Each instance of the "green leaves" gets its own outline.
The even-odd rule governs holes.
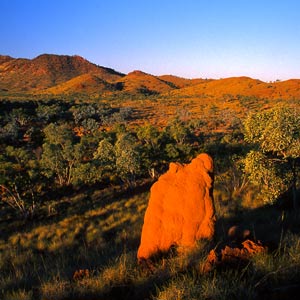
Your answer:
[[[0,156],[0,174],[1,200],[6,203],[14,209],[18,211],[25,217],[27,217],[32,214],[35,206],[34,200],[36,195],[39,191],[40,186],[38,182],[39,180],[38,164],[32,153],[23,148],[16,148],[8,145],[5,150],[4,154]]]
[[[108,172],[111,173],[116,172],[121,179],[125,182],[132,184],[135,180],[136,175],[140,174],[141,165],[140,156],[137,145],[137,142],[133,135],[126,133],[120,133],[114,145],[106,139],[101,140],[94,156],[96,160],[100,170],[103,174]]]
[[[284,161],[281,161],[267,157],[265,154],[259,151],[250,151],[244,160],[244,170],[248,175],[249,180],[254,184],[261,187],[261,195],[266,202],[272,202],[276,200],[283,192],[285,192],[288,186],[291,174],[286,168]]]
[[[77,143],[72,131],[67,124],[58,125],[51,123],[44,130],[46,141],[43,145],[43,153],[41,159],[41,164],[43,168],[43,174],[49,178],[55,177],[59,185],[68,185],[81,182],[87,183],[96,180],[94,168],[90,164],[89,160],[84,161],[86,150],[85,140],[81,139]],[[93,179],[91,173],[95,177]]]
[[[93,183],[101,180],[106,176],[110,177],[115,173],[125,182],[131,183],[135,181],[136,175],[140,174],[141,168],[140,154],[136,138],[131,133],[119,133],[115,143],[111,143],[108,138],[103,138],[99,143],[97,148],[89,157],[90,152],[85,138],[75,138],[71,129],[65,124],[58,125],[50,123],[44,130],[45,136],[45,142],[43,145],[43,153],[41,159],[41,163],[44,175],[50,178],[55,178],[59,186],[82,183]]]
[[[267,202],[272,202],[289,189],[296,189],[296,183],[299,166],[300,150],[300,119],[298,111],[294,108],[282,107],[277,107],[270,110],[250,115],[244,122],[245,136],[245,140],[255,145],[256,151],[250,151],[247,155],[244,161],[244,170],[248,175],[251,182],[261,187],[261,191],[264,198]]]
[[[111,173],[115,172],[116,166],[116,155],[114,147],[109,141],[108,139],[104,139],[99,142],[99,143],[98,147],[93,156],[96,164],[98,167],[99,177],[101,177],[106,173]]]
[[[130,183],[135,180],[135,176],[140,173],[141,164],[140,162],[138,150],[136,145],[136,141],[134,137],[130,134],[123,134],[118,137],[115,145],[116,157],[116,165],[117,171],[122,179]]]
[[[295,158],[300,156],[300,117],[296,109],[283,107],[279,107],[271,110],[251,115],[246,120],[244,124],[245,132],[245,140],[251,143],[258,144],[262,152],[272,152],[274,155],[286,158],[290,157]]]
[[[147,145],[149,145],[154,149],[160,146],[161,134],[158,129],[150,124],[148,124],[138,128],[137,132],[137,136],[139,139],[140,140]]]
[[[184,144],[190,134],[190,130],[183,121],[182,121],[178,118],[176,118],[169,124],[168,129],[169,132],[171,137],[175,140],[177,144]]]

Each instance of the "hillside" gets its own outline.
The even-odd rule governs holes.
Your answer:
[[[0,65],[6,62],[13,60],[13,58],[9,56],[1,56],[0,54]]]
[[[116,85],[108,82],[100,78],[99,76],[91,74],[83,74],[50,88],[46,89],[44,92],[46,94],[53,94],[57,95],[61,94],[78,93],[86,93],[90,94],[96,91],[101,91],[101,93],[114,91],[116,89]]]
[[[137,93],[150,94],[159,94],[163,93],[168,92],[176,88],[174,85],[155,76],[145,73],[141,71],[134,71],[125,76],[117,82],[122,86],[122,91],[135,94]]]
[[[104,96],[114,95],[139,97],[140,96],[158,95],[168,98],[185,99],[189,98],[217,100],[225,97],[236,98],[241,96],[268,99],[295,99],[300,98],[300,79],[294,79],[267,83],[260,80],[247,77],[234,77],[222,79],[203,79],[199,78],[193,79],[182,78],[174,75],[166,75],[156,76],[140,71],[135,71],[131,72],[126,75],[109,68],[98,66],[79,56],[44,54],[33,59],[15,58],[8,56],[0,56],[0,91],[6,94],[20,93],[27,94],[50,94],[60,95],[77,93],[86,95],[97,94]]]
[[[158,76],[158,78],[173,85],[174,87],[179,88],[187,87],[196,85],[198,84],[207,82],[213,80],[211,79],[204,79],[198,78],[200,79],[188,79],[172,75],[160,75],[162,76]]]
[[[221,79],[188,79],[170,75],[155,76],[141,71],[133,71],[126,75],[107,68],[97,66],[78,56],[42,55],[32,60],[0,56],[0,300],[90,299],[134,300],[227,299],[296,299],[300,288],[300,219],[294,195],[300,183],[298,159],[299,129],[300,80],[296,79],[268,83],[247,77],[236,77]],[[154,212],[153,233],[145,239],[150,251],[160,249],[150,242],[174,221],[182,226],[195,228],[195,210],[209,212],[209,207],[192,204],[193,196],[208,193],[215,208],[215,232],[212,240],[198,240],[196,247],[187,253],[175,240],[165,248],[171,250],[148,261],[143,255],[136,257],[141,244],[145,212],[153,198],[153,184],[162,178],[165,184],[156,191],[161,198]],[[189,173],[185,166],[201,153],[207,153],[213,158],[214,174],[213,192],[210,175],[208,183],[199,173],[200,167],[211,170],[212,163],[203,161],[193,166],[195,172]],[[165,196],[170,194],[170,205],[164,205]],[[257,143],[251,136],[255,130],[259,139]],[[261,145],[266,142],[273,147],[266,150]],[[281,158],[282,150],[290,156],[285,160]],[[187,210],[194,221],[181,223],[192,218],[184,215]],[[188,232],[187,236],[197,236],[203,221],[195,234]],[[263,248],[263,252],[256,252],[255,247]],[[175,179],[175,172],[183,177]],[[164,241],[173,240],[165,235]]]
[[[300,80],[296,79],[279,82],[267,83],[259,80],[246,77],[232,77],[223,79],[208,81],[204,81],[196,85],[189,86],[172,92],[171,94],[174,96],[182,96],[180,97],[189,96],[195,96],[204,95],[209,96],[213,98],[223,97],[225,95],[231,95],[235,96],[239,95],[246,96],[254,96],[260,98],[276,99],[280,98],[284,99],[288,99],[296,97],[300,97]]]
[[[41,91],[54,86],[65,82],[80,75],[87,74],[97,75],[101,79],[107,81],[112,81],[120,78],[124,75],[108,68],[98,66],[79,56],[57,55],[43,54],[31,60],[20,58],[16,59],[5,56],[0,56],[0,89],[10,92],[31,91]]]

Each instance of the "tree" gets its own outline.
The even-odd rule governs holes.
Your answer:
[[[0,157],[0,199],[5,203],[20,213],[24,218],[31,217],[34,213],[35,208],[37,204],[35,200],[36,196],[40,191],[41,186],[39,180],[38,164],[32,152],[22,148],[15,148],[11,146],[8,146]]]
[[[8,140],[14,143],[16,143],[18,140],[20,133],[20,127],[16,120],[12,120],[5,125],[0,128],[0,138],[3,139]]]
[[[17,109],[13,109],[10,115],[11,120],[15,120],[19,125],[20,126],[26,126],[30,120],[30,118],[28,112],[21,108]]]
[[[82,126],[84,130],[84,134],[96,135],[99,128],[99,124],[96,120],[91,118],[87,118],[82,121]]]
[[[95,175],[96,171],[92,163],[91,158],[86,155],[89,151],[86,151],[87,145],[84,138],[77,142],[76,141],[72,131],[67,124],[58,125],[51,123],[44,129],[45,137],[45,142],[43,145],[43,151],[41,159],[41,164],[45,174],[48,178],[55,177],[59,185],[61,186],[80,183],[82,182],[87,183],[96,181],[97,177]]]
[[[142,126],[138,127],[137,134],[138,139],[141,140],[144,144],[149,145],[150,145],[152,149],[155,149],[159,148],[160,144],[160,139],[161,135],[158,129],[150,124],[149,124]]]
[[[42,122],[47,124],[47,123],[55,120],[60,118],[62,113],[62,107],[58,104],[45,104],[39,103],[37,108],[36,109],[36,113],[38,120]]]
[[[176,160],[184,161],[189,159],[192,151],[192,147],[191,142],[195,137],[192,132],[189,124],[183,121],[177,117],[171,121],[165,130],[166,137],[165,150],[166,159],[169,161]]]
[[[105,138],[99,142],[98,148],[94,154],[94,158],[98,167],[98,171],[101,177],[107,172],[112,173],[115,171],[116,161],[116,155],[114,147],[109,141],[109,140]]]
[[[253,183],[260,186],[265,194],[265,198],[268,202],[272,202],[285,192],[291,190],[293,197],[293,203],[295,210],[298,206],[296,188],[300,162],[300,115],[298,110],[290,107],[277,107],[270,110],[257,113],[251,115],[244,121],[244,135],[247,142],[254,144],[255,149],[248,153],[244,161],[245,166],[244,169]]]
[[[137,176],[140,172],[141,165],[140,160],[140,156],[137,149],[136,145],[136,141],[133,135],[126,133],[119,135],[115,145],[116,161],[116,168],[119,175],[121,179],[131,185],[135,182],[136,174]]]
[[[173,119],[167,128],[167,130],[172,138],[176,141],[177,144],[181,145],[185,143],[191,133],[190,130],[186,124],[178,118]]]
[[[158,128],[150,124],[146,124],[146,125],[138,127],[137,132],[137,136],[139,140],[140,144],[140,154],[141,164],[147,173],[148,172],[151,177],[154,178],[157,170],[163,158],[161,153],[164,152],[163,146],[163,142],[165,133],[164,132],[160,132]]]
[[[95,117],[97,113],[97,111],[93,105],[91,104],[85,104],[87,105],[74,106],[69,110],[72,112],[75,123],[75,124],[79,124],[84,120],[86,119]]]
[[[74,149],[73,145],[74,141],[71,130],[66,124],[58,125],[51,123],[44,129],[45,137],[45,142],[43,145],[43,151],[41,159],[41,164],[44,170],[44,174],[49,178],[53,176],[57,178],[59,185],[69,185],[72,179],[73,169],[76,159],[74,153]]]

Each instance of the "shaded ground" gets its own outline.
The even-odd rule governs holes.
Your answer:
[[[197,299],[201,298],[206,299],[295,299],[300,283],[300,214],[291,210],[284,210],[274,206],[267,206],[254,209],[239,208],[234,205],[227,205],[221,209],[232,210],[227,217],[218,216],[215,241],[208,243],[200,243],[197,251],[185,257],[179,257],[173,253],[153,263],[153,268],[148,270],[137,265],[136,252],[139,244],[144,212],[147,204],[150,181],[132,190],[121,189],[100,190],[94,189],[78,191],[50,204],[54,210],[49,216],[29,221],[14,220],[12,214],[8,219],[1,215],[0,228],[1,232],[0,249],[0,298],[7,299],[136,299]],[[200,268],[209,250],[228,240],[227,231],[234,224],[250,230],[254,240],[259,240],[270,249],[267,254],[253,259],[250,264],[242,269],[226,269],[206,274],[201,273]],[[87,270],[89,275],[79,280],[74,280],[73,275],[76,270]]]

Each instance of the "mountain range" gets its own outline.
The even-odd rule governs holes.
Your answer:
[[[169,97],[192,97],[203,96],[217,98],[226,95],[239,95],[273,99],[281,98],[283,99],[300,98],[300,79],[293,79],[284,81],[266,82],[260,80],[247,77],[234,77],[222,79],[188,79],[170,75],[155,76],[141,71],[135,71],[125,74],[106,67],[96,65],[77,55],[73,56],[65,55],[42,54],[33,59],[16,58],[0,55],[0,92],[9,93],[52,94],[65,94],[82,93],[87,94],[96,93],[100,95],[120,94],[139,95],[165,95]]]

